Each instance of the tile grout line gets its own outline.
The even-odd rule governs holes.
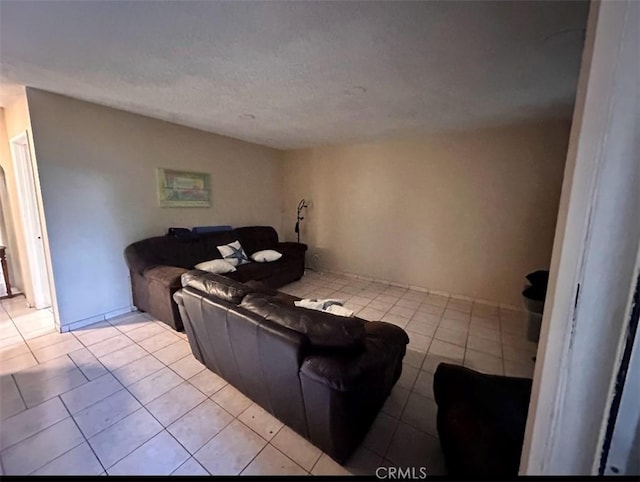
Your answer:
[[[106,468],[105,468],[97,454],[89,442],[88,438],[86,436],[83,432],[64,401],[61,396],[58,396],[62,404],[69,415],[74,424],[83,438],[85,442],[90,449],[94,455],[99,464],[102,469],[102,472],[106,472]],[[70,451],[76,448],[77,446],[71,449],[53,460],[63,456]],[[47,464],[44,464],[41,468]]]

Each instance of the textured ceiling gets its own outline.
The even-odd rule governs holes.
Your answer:
[[[26,85],[279,148],[292,148],[362,141],[410,134],[516,123],[541,118],[571,115],[588,8],[586,2],[257,2],[18,2],[0,1],[0,82],[3,86]]]

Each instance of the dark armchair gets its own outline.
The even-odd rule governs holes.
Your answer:
[[[484,374],[461,366],[443,363],[437,367],[434,377],[434,395],[438,407],[437,420],[437,428],[448,474],[453,476],[470,477],[516,476],[518,472],[531,391],[532,380],[528,379]]]

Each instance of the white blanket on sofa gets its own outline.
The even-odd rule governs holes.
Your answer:
[[[354,311],[342,306],[345,301],[337,299],[303,299],[299,301],[294,301],[295,306],[322,311],[340,316],[352,317],[354,315]]]

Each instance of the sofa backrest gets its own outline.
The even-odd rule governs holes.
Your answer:
[[[308,432],[299,373],[308,344],[305,336],[249,312],[232,303],[210,295],[191,286],[187,286],[180,291],[176,300],[180,303],[183,321],[192,349],[195,343],[205,365],[217,372],[230,383],[302,435],[308,436]]]
[[[269,226],[251,226],[247,227],[236,228],[235,231],[242,246],[246,253],[250,255],[258,251],[269,249],[276,249],[278,242],[278,235],[274,228]]]
[[[265,295],[261,293],[248,293],[242,300],[240,307],[263,318],[293,330],[304,335],[313,347],[346,350],[360,349],[364,343],[365,335],[365,320],[355,317],[345,317],[319,311],[297,307],[282,301],[272,296]]]
[[[216,246],[230,243],[238,239],[248,255],[260,250],[269,249],[275,249],[278,243],[278,234],[271,226],[249,226],[224,231],[201,233],[192,238],[167,235],[149,238],[133,243],[126,247],[124,254],[129,269],[141,275],[150,267],[161,265],[175,266],[187,269],[191,269],[200,262],[222,258]]]

